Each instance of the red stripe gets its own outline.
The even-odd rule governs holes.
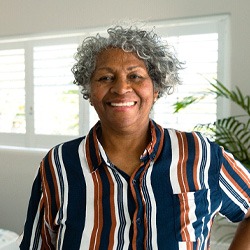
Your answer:
[[[186,165],[188,154],[188,149],[186,135],[185,137],[184,133],[177,132],[177,136],[179,147],[179,159],[177,165],[177,169],[178,181],[180,186],[181,192],[189,192],[189,189],[187,177]]]
[[[102,199],[102,189],[101,180],[98,171],[94,171],[92,175],[94,184],[94,226],[92,231],[90,243],[89,250],[99,249],[101,236],[101,233],[103,225],[103,219],[101,215],[103,214]]]
[[[198,178],[199,178],[198,174],[198,170],[199,154],[200,152],[199,141],[196,134],[194,133],[193,132],[193,136],[195,144],[195,157],[193,167],[193,178],[195,189],[195,190],[199,190],[199,182]]]
[[[109,250],[113,249],[114,243],[114,235],[117,222],[116,219],[115,210],[114,193],[114,184],[111,176],[109,171],[107,167],[104,168],[109,181],[110,191],[110,205],[111,221],[111,225],[109,237],[109,243],[108,248]]]
[[[180,202],[180,214],[181,232],[180,231],[181,235],[183,241],[190,241],[190,236],[187,227],[190,223],[189,217],[188,216],[190,208],[189,207],[187,194],[183,193],[179,194],[178,194]]]

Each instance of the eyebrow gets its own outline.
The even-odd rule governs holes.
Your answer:
[[[143,67],[138,65],[139,66],[131,66],[127,68],[125,68],[129,71],[131,71],[137,68],[140,68],[145,69]],[[100,70],[106,70],[112,72],[113,72],[113,69],[109,67],[103,67],[95,69],[99,71]]]

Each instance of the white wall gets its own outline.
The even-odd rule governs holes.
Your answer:
[[[246,93],[250,94],[249,70],[250,72],[250,1],[248,0],[147,0],[108,0],[104,1],[100,0],[45,0],[41,1],[37,0],[0,0],[0,38],[8,36],[26,35],[36,33],[46,33],[67,31],[93,27],[110,25],[117,20],[123,19],[146,20],[151,21],[190,17],[203,16],[222,14],[230,14],[231,20],[231,54],[229,79],[231,79],[232,83],[239,86]],[[21,206],[21,216],[23,216],[23,211],[27,201],[27,189],[33,179],[33,175],[38,164],[38,158],[42,155],[38,155],[34,158],[30,155],[25,161],[20,158],[20,164],[15,165],[14,159],[18,158],[18,154],[14,151],[12,155],[6,158],[4,165],[2,159],[5,156],[0,154],[0,158],[2,162],[0,166],[0,178],[4,176],[10,179],[1,179],[1,183],[5,183],[5,186],[0,187],[1,194],[1,207],[3,195],[10,202],[8,207],[14,206],[13,210],[8,213],[13,212],[12,224],[9,227],[20,231],[20,227],[21,219],[18,219],[18,209],[15,204],[15,200],[18,196],[20,192],[24,193],[25,202]],[[7,226],[8,218],[3,218],[0,210],[0,226]],[[7,189],[12,187],[16,196],[10,198]],[[18,225],[14,228],[13,220],[16,219]],[[20,190],[16,189],[21,182],[24,186],[20,186]],[[4,193],[1,189],[4,188],[8,193]],[[10,168],[8,167],[15,167],[16,171]]]

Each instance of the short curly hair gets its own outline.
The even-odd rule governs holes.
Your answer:
[[[175,85],[180,84],[179,69],[182,69],[182,64],[176,57],[174,52],[172,52],[170,46],[159,37],[153,30],[147,31],[134,26],[134,27],[125,28],[121,26],[115,26],[107,30],[108,36],[104,37],[99,34],[98,35],[85,38],[81,45],[79,46],[75,55],[76,65],[75,63],[72,69],[75,79],[73,83],[81,87],[81,91],[84,99],[89,99],[90,93],[90,87],[91,77],[95,69],[97,55],[104,50],[110,48],[119,48],[127,52],[131,52],[137,54],[138,58],[143,60],[154,85],[154,87],[159,93],[158,97],[161,97],[165,93],[169,94]]]

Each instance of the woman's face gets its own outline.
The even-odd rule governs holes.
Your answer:
[[[134,54],[115,48],[111,48],[102,52],[97,56],[96,67],[91,79],[90,100],[96,111],[97,112],[102,125],[109,128],[122,129],[130,128],[139,129],[144,125],[148,125],[150,111],[155,99],[157,98],[158,92],[154,90],[153,84],[146,68],[145,63]]]

